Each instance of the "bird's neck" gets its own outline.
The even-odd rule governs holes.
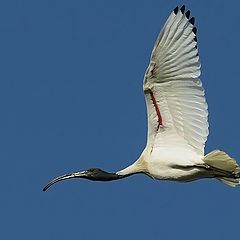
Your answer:
[[[121,176],[115,173],[111,173],[104,171],[102,171],[99,175],[94,178],[92,178],[92,180],[99,181],[110,181],[117,180],[123,177],[121,177]]]
[[[145,170],[144,165],[142,161],[139,160],[135,162],[131,165],[121,170],[116,173],[117,175],[121,176],[121,178],[135,174],[140,173],[144,173],[146,169]]]

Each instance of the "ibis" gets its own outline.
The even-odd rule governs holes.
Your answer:
[[[171,13],[157,38],[151,54],[150,61],[145,73],[143,85],[143,90],[146,102],[148,122],[148,130],[146,146],[138,159],[131,165],[119,171],[112,173],[96,168],[66,174],[56,178],[49,182],[42,190],[45,191],[54,184],[60,181],[75,178],[81,178],[96,181],[109,181],[121,179],[136,174],[144,174],[156,180],[167,180],[183,182],[188,182],[204,178],[209,178],[216,179],[230,186],[236,186],[240,184],[240,168],[236,161],[226,153],[220,150],[215,150],[205,155],[204,150],[206,140],[209,133],[208,128],[208,109],[202,84],[200,77],[200,63],[197,45],[197,29],[195,25],[195,18],[190,16],[190,11],[185,11],[184,4],[181,8],[177,7]]]

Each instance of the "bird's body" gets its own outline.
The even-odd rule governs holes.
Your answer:
[[[168,148],[160,147],[151,151],[151,149],[145,149],[143,153],[138,160],[128,167],[124,169],[117,172],[117,174],[122,175],[132,173],[136,171],[136,168],[139,172],[143,172],[155,179],[164,180],[169,180],[190,181],[196,179],[196,177],[202,169],[196,166],[204,165],[204,163],[196,153],[195,155],[190,151],[181,148],[172,150]]]
[[[190,11],[185,12],[185,5],[180,8],[176,7],[167,20],[157,39],[152,52],[150,62],[145,74],[144,79],[143,89],[146,101],[148,118],[148,137],[146,146],[140,157],[131,165],[115,173],[108,173],[99,169],[91,169],[84,171],[68,174],[57,178],[50,182],[44,189],[48,189],[51,185],[62,180],[73,178],[86,178],[92,180],[107,181],[120,179],[138,173],[143,173],[155,179],[164,180],[170,180],[186,182],[202,178],[215,178],[231,186],[235,186],[240,184],[240,168],[235,160],[222,151],[216,149],[205,156],[204,149],[208,134],[208,114],[207,105],[200,77],[200,64],[197,45],[196,28],[194,25],[194,17],[190,17]]]

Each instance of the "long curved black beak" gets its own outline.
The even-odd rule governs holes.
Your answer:
[[[58,177],[49,182],[43,189],[43,191],[45,191],[49,189],[52,185],[61,181],[73,178],[78,178],[85,177],[86,175],[86,171],[80,171],[82,172],[78,172],[66,174]]]

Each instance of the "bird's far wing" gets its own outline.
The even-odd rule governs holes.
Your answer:
[[[161,144],[167,144],[173,147],[178,145],[181,146],[186,145],[192,149],[197,153],[203,155],[205,143],[208,135],[208,117],[207,104],[204,95],[204,91],[200,78],[200,65],[197,47],[196,27],[194,25],[194,17],[190,18],[190,11],[185,12],[185,5],[179,9],[176,7],[169,17],[159,35],[153,49],[150,63],[145,73],[144,86],[144,90],[146,101],[148,116],[148,137],[147,146],[155,147]]]

